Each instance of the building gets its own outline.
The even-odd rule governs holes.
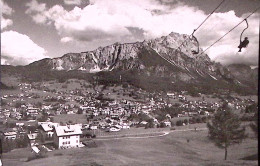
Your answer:
[[[54,145],[58,148],[64,148],[79,147],[80,143],[80,135],[82,135],[82,133],[81,129],[79,125],[68,125],[66,126],[59,126],[55,127],[53,138],[54,138]]]
[[[59,125],[58,123],[48,122],[38,122],[39,126],[39,131],[43,137],[44,140],[51,140],[53,138],[54,128],[58,126]]]
[[[33,146],[36,144],[36,139],[38,135],[38,133],[30,133],[28,134],[27,134],[29,141],[30,145]]]
[[[169,121],[165,121],[164,123],[166,127],[171,127],[171,122]]]
[[[15,140],[17,137],[17,133],[13,131],[9,131],[11,132],[4,132],[3,135],[4,139],[11,140],[9,139]]]
[[[36,117],[38,115],[39,109],[39,108],[28,107],[26,112],[28,116],[29,115],[33,117]]]

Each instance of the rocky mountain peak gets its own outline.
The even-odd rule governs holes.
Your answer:
[[[111,45],[103,47],[100,47],[92,51],[88,51],[79,53],[69,53],[59,58],[55,58],[46,60],[46,66],[53,70],[81,70],[90,73],[94,73],[102,71],[123,70],[131,70],[133,69],[150,73],[156,73],[157,75],[164,76],[167,72],[167,75],[176,77],[176,79],[181,79],[187,81],[198,78],[198,77],[216,80],[223,78],[223,76],[230,79],[232,76],[230,75],[228,70],[224,70],[224,67],[211,61],[209,57],[205,54],[193,54],[192,51],[198,49],[198,43],[187,35],[172,32],[169,35],[141,42],[129,43],[119,44],[121,43],[115,43]],[[37,65],[36,61],[33,65]],[[178,48],[183,43],[179,50]]]

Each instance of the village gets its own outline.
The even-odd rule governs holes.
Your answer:
[[[45,149],[45,151],[51,151],[57,149],[62,149],[79,147],[83,147],[87,144],[83,142],[89,138],[93,139],[101,137],[105,135],[115,135],[112,133],[119,133],[125,130],[131,130],[134,128],[167,128],[174,129],[175,126],[182,126],[197,123],[206,123],[211,116],[221,105],[226,100],[238,113],[245,112],[246,108],[256,102],[253,99],[227,98],[223,100],[209,102],[202,97],[198,100],[191,100],[187,99],[187,92],[183,91],[164,94],[160,93],[151,93],[138,90],[135,95],[143,100],[126,100],[128,99],[118,100],[108,99],[94,92],[83,92],[77,89],[66,92],[59,92],[40,87],[35,87],[34,85],[22,82],[19,86],[19,93],[14,94],[8,93],[1,97],[0,124],[0,129],[3,147],[3,152],[7,152],[13,149],[23,147],[31,147],[32,151],[36,154],[40,153],[41,149]],[[34,91],[49,93],[43,97]],[[40,97],[44,102],[32,102],[32,99],[39,99]],[[81,121],[76,118],[69,119],[74,116],[81,116]],[[58,117],[66,117],[64,121]]]

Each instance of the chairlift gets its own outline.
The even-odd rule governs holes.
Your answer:
[[[247,23],[247,19],[244,19],[244,21],[245,21],[247,26],[242,32],[240,36],[240,43],[238,47],[239,49],[238,53],[239,51],[240,53],[242,48],[246,48],[248,46],[249,42],[248,37],[245,37],[243,41],[242,40],[242,36],[244,32],[249,26],[248,21]]]
[[[192,34],[191,33],[192,39],[194,39],[196,41],[197,45],[197,50],[192,50],[193,55],[194,54],[198,54],[199,52],[199,43],[197,39],[194,35],[194,34],[196,30],[195,28]]]

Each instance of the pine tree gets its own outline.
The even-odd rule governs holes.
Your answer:
[[[255,133],[256,137],[258,137],[258,112],[259,111],[255,112],[254,118],[254,122],[250,124],[250,126],[253,132]]]
[[[234,144],[241,143],[243,139],[247,138],[246,137],[245,132],[245,127],[241,127],[241,122],[238,116],[232,112],[231,107],[230,109],[226,103],[215,113],[215,114],[212,119],[212,123],[207,122],[207,126],[209,130],[209,138],[215,143],[217,147],[226,149],[225,150],[225,161],[227,158],[227,150],[229,146]]]

